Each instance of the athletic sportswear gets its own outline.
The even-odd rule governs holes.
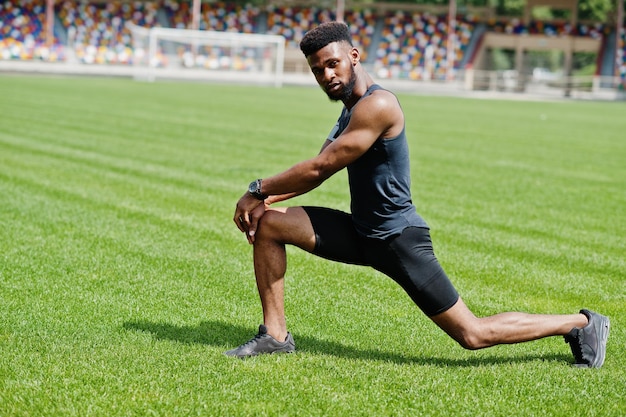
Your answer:
[[[428,228],[406,227],[400,235],[384,240],[364,236],[357,232],[349,214],[341,211],[328,208],[304,206],[304,209],[309,217],[315,233],[316,243],[313,253],[318,256],[335,261],[372,267],[390,277],[402,287],[414,302],[427,316],[431,317],[447,310],[457,302],[459,295],[435,257]]]
[[[604,363],[606,351],[606,345],[610,328],[610,321],[608,317],[602,315],[586,309],[581,309],[580,313],[585,315],[588,320],[588,324],[582,328],[574,328],[564,337],[566,342],[569,343],[570,347],[575,359],[574,366],[585,368],[600,368]]]
[[[356,230],[364,236],[384,239],[401,234],[404,229],[410,226],[428,228],[427,224],[417,212],[412,202],[410,188],[411,184],[409,151],[404,127],[402,131],[396,138],[378,138],[368,151],[347,167],[350,188],[352,217]],[[348,125],[353,111],[359,102],[377,90],[383,90],[379,85],[373,84],[349,111],[345,106],[338,120],[328,137],[330,141],[335,141]]]
[[[287,333],[287,339],[283,342],[279,342],[267,333],[267,329],[265,325],[260,325],[257,335],[247,342],[234,349],[224,352],[225,355],[234,357],[243,358],[254,356],[261,354],[292,353],[295,352],[295,343],[291,333]]]

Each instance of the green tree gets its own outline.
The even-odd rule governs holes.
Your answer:
[[[606,22],[611,12],[617,4],[615,0],[579,0],[579,19],[588,20],[592,20]]]
[[[606,22],[610,15],[612,10],[616,8],[616,0],[579,0],[579,19]],[[505,16],[522,16],[526,4],[526,0],[457,0],[458,5],[477,6],[484,6],[489,5],[496,8],[498,14]],[[382,3],[389,2],[395,3],[416,4],[433,4],[444,5],[449,3],[449,0],[378,0]],[[357,2],[368,3],[372,3],[372,0],[353,0]]]

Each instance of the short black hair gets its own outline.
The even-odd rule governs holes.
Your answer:
[[[323,23],[307,32],[300,43],[300,48],[306,58],[331,43],[344,41],[353,46],[352,43],[350,31],[347,25],[342,22],[335,21]]]

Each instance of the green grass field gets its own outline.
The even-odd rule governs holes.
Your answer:
[[[323,261],[290,247],[287,282],[287,321],[299,348],[297,354],[237,360],[221,354],[253,336],[262,318],[251,265],[251,248],[231,220],[235,204],[250,180],[276,173],[317,152],[341,110],[317,89],[289,87],[280,89],[183,83],[137,83],[126,79],[53,78],[0,75],[0,416],[623,416],[626,412],[626,260],[626,106],[622,103],[572,102],[516,102],[399,95],[407,116],[415,204],[430,224],[438,257],[470,308],[479,316],[510,310],[543,313],[573,313],[584,306],[611,316],[612,326],[605,365],[599,370],[574,369],[568,346],[561,337],[467,352],[444,334],[418,310],[396,284],[373,270]],[[341,172],[311,193],[292,202],[349,209],[345,172]]]

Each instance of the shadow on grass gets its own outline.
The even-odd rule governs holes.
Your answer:
[[[529,355],[509,357],[456,358],[424,356],[417,356],[410,353],[403,354],[371,349],[361,349],[351,346],[307,336],[296,335],[297,351],[313,354],[330,355],[350,359],[385,361],[400,364],[420,364],[425,365],[467,367],[485,366],[497,364],[518,363],[538,360],[551,361],[570,361],[570,355],[564,354],[540,355]],[[203,344],[221,347],[225,350],[239,345],[250,339],[257,330],[218,321],[205,321],[196,326],[180,326],[164,323],[156,323],[148,321],[130,321],[123,324],[123,329],[150,333],[158,340],[169,340],[187,344]]]

